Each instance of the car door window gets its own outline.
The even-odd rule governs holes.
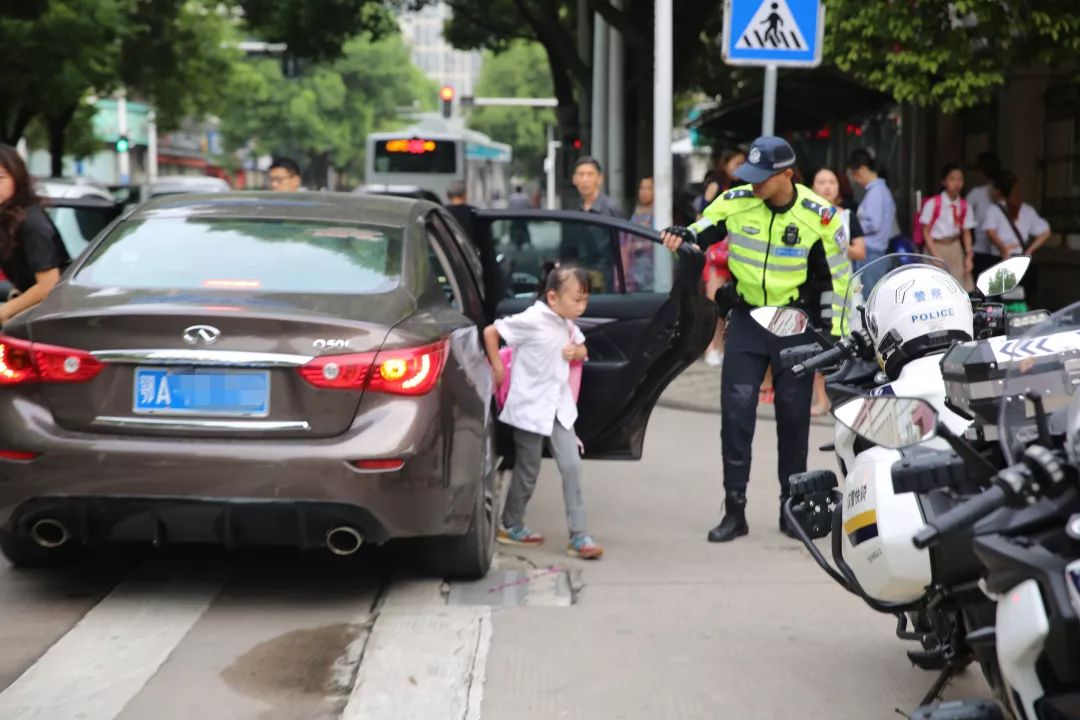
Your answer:
[[[436,225],[443,236],[451,238],[457,251],[467,267],[473,282],[482,298],[484,294],[483,281],[483,268],[479,252],[471,240],[467,238],[456,223],[447,222],[441,213],[432,213],[432,220]]]
[[[444,223],[440,222],[433,212],[424,224],[428,235],[432,267],[436,274],[437,280],[453,307],[477,323],[483,323],[485,319],[483,304],[475,282],[471,276],[471,271],[462,257],[451,234]]]
[[[572,262],[586,269],[590,276],[593,294],[656,293],[655,261],[656,243],[645,235],[575,219],[530,219],[499,219],[491,225],[501,272],[505,278],[507,297],[526,297],[536,292],[544,263],[549,261]]]

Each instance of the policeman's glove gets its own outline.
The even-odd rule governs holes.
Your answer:
[[[736,282],[728,282],[717,290],[714,297],[714,301],[719,308],[721,317],[726,317],[738,304],[740,300],[739,296],[736,290]]]
[[[876,354],[872,338],[865,329],[860,329],[852,332],[851,339],[860,358],[869,360],[874,358]]]
[[[680,245],[684,242],[696,242],[697,234],[693,229],[681,226],[670,226],[662,231],[661,236],[665,247],[673,251],[677,250]]]

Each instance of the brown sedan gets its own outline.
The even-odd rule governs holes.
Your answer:
[[[326,547],[339,555],[394,538],[428,538],[431,566],[444,575],[484,575],[493,552],[498,446],[491,400],[491,379],[476,330],[496,310],[508,312],[529,301],[510,290],[493,298],[475,245],[499,244],[496,213],[477,218],[482,238],[468,238],[443,209],[425,201],[326,194],[175,196],[152,201],[112,224],[71,267],[47,302],[6,325],[0,338],[0,548],[15,565],[38,565],[70,560],[94,540]],[[693,274],[700,260],[690,252],[680,259],[675,288],[650,302],[627,301],[621,312],[599,300],[600,318],[582,318],[595,361],[584,379],[595,387],[590,430],[584,437],[594,456],[638,457],[647,416],[661,388],[703,349],[712,315],[677,278]],[[625,222],[587,220],[613,236]],[[605,385],[620,384],[625,399],[615,403]],[[582,398],[582,418],[590,417],[588,390]]]

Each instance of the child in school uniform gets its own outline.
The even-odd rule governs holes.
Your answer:
[[[537,302],[519,314],[499,320],[484,330],[485,348],[493,370],[496,387],[501,386],[506,371],[499,353],[500,339],[513,349],[510,389],[499,420],[514,428],[516,460],[501,523],[496,538],[502,545],[537,546],[544,542],[543,536],[529,529],[524,521],[527,505],[533,494],[539,472],[544,441],[548,443],[561,475],[570,539],[566,554],[585,559],[599,559],[604,551],[588,534],[581,482],[581,462],[574,425],[577,418],[577,409],[570,384],[570,363],[587,360],[585,338],[575,322],[584,312],[589,299],[590,281],[588,273],[581,268],[548,264]]]
[[[974,287],[972,276],[974,259],[972,233],[976,226],[972,209],[960,194],[964,184],[964,174],[959,165],[951,163],[944,167],[941,178],[942,192],[926,201],[922,207],[919,220],[923,228],[923,235],[927,252],[945,262],[949,271],[969,293]]]

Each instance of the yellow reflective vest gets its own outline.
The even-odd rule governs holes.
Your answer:
[[[827,309],[831,304],[831,333],[841,335],[842,311],[851,272],[847,254],[848,240],[841,212],[804,185],[795,184],[796,194],[792,205],[775,211],[753,194],[749,186],[734,188],[722,194],[704,210],[702,219],[689,227],[697,233],[721,222],[725,223],[729,239],[728,268],[736,282],[737,291],[743,301],[752,306],[785,306],[802,299],[808,308],[817,304],[817,289],[812,281],[820,277],[822,294],[831,291],[828,297],[822,296],[821,305]]]

